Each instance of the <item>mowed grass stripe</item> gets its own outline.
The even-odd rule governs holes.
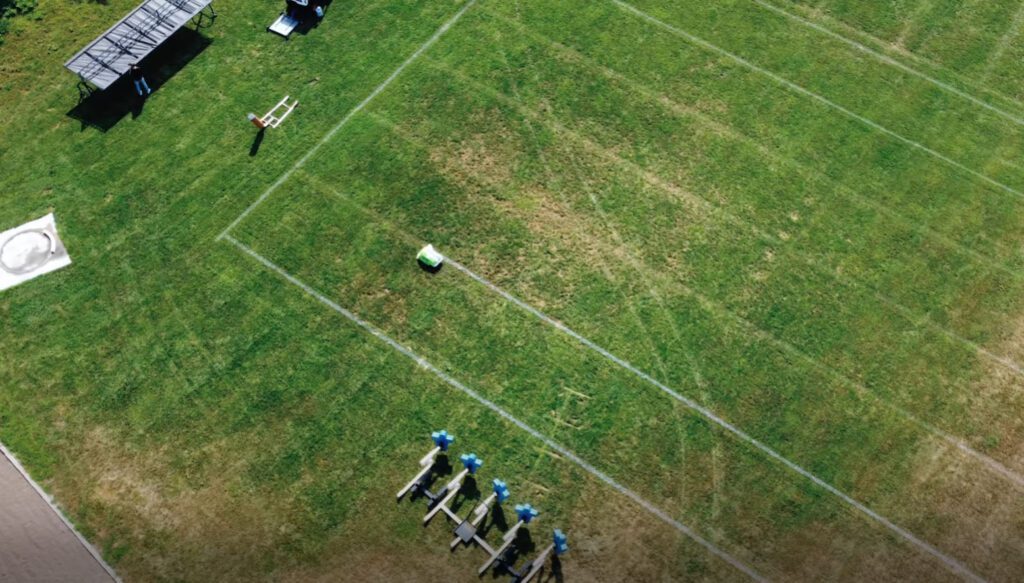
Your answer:
[[[984,581],[981,577],[975,574],[958,560],[944,553],[937,548],[856,500],[782,455],[711,411],[660,382],[631,364],[579,334],[564,324],[551,318],[542,312],[513,296],[451,258],[450,263],[468,276],[577,341],[674,398],[786,467],[807,479],[892,531],[945,563],[956,572],[971,580]]]
[[[1018,261],[1019,254],[1002,246],[999,257],[980,252],[906,214],[900,209],[883,203],[835,180],[816,167],[790,156],[781,154],[735,127],[719,121],[699,109],[648,86],[635,81],[625,73],[610,69],[584,54],[526,26],[520,21],[498,12],[487,12],[526,35],[550,47],[553,52],[562,56],[567,61],[576,62],[596,74],[605,77],[610,81],[626,86],[642,100],[651,103],[661,103],[670,113],[681,118],[694,120],[709,132],[733,139],[758,152],[766,164],[776,163],[790,167],[806,178],[808,182],[840,192],[860,207],[884,214],[902,227],[919,231],[941,245],[953,248],[990,268],[1002,271],[1016,278],[1024,277],[1021,269],[1024,265],[1013,266],[1010,262]],[[1005,255],[1011,255],[1009,261]]]
[[[696,493],[711,486],[706,429],[672,413],[661,395],[598,356],[578,349],[574,342],[546,326],[534,326],[534,319],[468,280],[462,285],[451,269],[431,278],[417,271],[411,259],[419,243],[377,228],[381,222],[337,202],[326,201],[298,174],[286,195],[276,196],[240,226],[241,234],[255,242],[254,248],[305,281],[339,298],[441,368],[475,386],[482,394],[532,426],[560,428],[564,435],[562,442],[586,459],[600,460],[602,469],[656,504],[666,495],[670,506],[680,503],[675,485],[682,479],[692,496],[684,496],[686,521],[700,524],[709,508]],[[736,443],[728,449],[727,498],[717,524],[726,540],[740,541],[787,578],[798,574],[799,562],[787,562],[777,547],[799,525],[828,530],[824,545],[859,549],[850,564],[858,570],[905,560],[935,577],[924,555],[905,555],[908,549],[895,546],[886,531],[872,527],[831,497],[814,493],[815,487],[792,479],[781,465],[766,464],[762,457]],[[366,146],[364,132],[371,127],[362,121],[346,133],[346,145],[374,162],[373,177],[396,176],[382,168],[403,157],[396,143],[379,149]],[[589,407],[579,413],[579,429],[569,429],[546,417],[544,410],[554,407],[561,385],[589,394]],[[434,179],[409,177],[408,182],[387,181],[385,199],[419,190],[422,196],[437,199]],[[685,464],[672,461],[676,456],[658,444],[660,435],[675,428],[684,430],[690,444]],[[908,445],[908,434],[886,430],[872,412],[870,421],[852,412],[843,421],[885,431],[886,438]],[[366,191],[362,176],[347,174],[335,177],[345,188]],[[478,222],[482,217],[460,205],[457,215]],[[694,308],[686,308],[686,317],[696,322]],[[766,539],[757,532],[778,532]],[[327,151],[323,156],[338,157],[337,151]]]
[[[1018,64],[1008,55],[999,63],[988,63],[999,48],[1002,38],[1013,31],[1014,18],[1020,5],[1014,2],[982,2],[960,5],[952,3],[920,3],[906,10],[899,10],[899,6],[882,3],[849,3],[827,0],[812,7],[801,1],[787,2],[791,7],[816,18],[827,19],[851,34],[864,37],[896,54],[950,73],[963,81],[1017,106],[1022,106],[1018,83],[1022,72]],[[1015,47],[1015,56],[1019,55],[1019,47]],[[997,73],[999,78],[992,78],[992,73]]]
[[[544,73],[538,75],[554,87],[546,90],[559,92],[542,97],[551,100],[557,99],[561,103],[560,115],[579,119],[579,123],[587,123],[589,132],[604,146],[621,151],[622,155],[636,161],[643,161],[645,166],[651,166],[650,161],[663,161],[665,172],[659,173],[678,183],[676,176],[691,182],[694,171],[709,174],[699,164],[725,168],[738,174],[734,180],[724,179],[705,187],[714,192],[725,190],[732,196],[739,187],[750,187],[747,183],[752,181],[748,174],[774,174],[776,179],[756,185],[763,190],[763,194],[744,192],[743,202],[747,205],[738,207],[745,219],[790,232],[792,227],[801,227],[786,218],[789,211],[798,210],[801,216],[811,213],[830,216],[829,227],[835,231],[828,238],[820,235],[814,247],[821,246],[831,254],[843,253],[852,260],[861,257],[857,264],[847,265],[846,270],[869,274],[889,265],[888,259],[881,261],[872,255],[873,251],[863,239],[862,222],[871,217],[871,209],[837,203],[831,199],[830,184],[817,182],[809,184],[801,177],[794,177],[790,172],[779,172],[749,145],[745,147],[735,144],[721,144],[722,138],[711,128],[705,130],[700,143],[687,138],[687,133],[694,133],[691,122],[664,120],[666,108],[647,104],[631,103],[626,95],[615,100],[636,119],[624,120],[610,117],[610,106],[603,104],[599,106],[590,105],[583,94],[573,95],[567,89],[550,80],[555,77]],[[979,214],[979,200],[975,195],[984,196],[984,189],[973,187],[968,197],[963,191],[967,184],[961,183],[954,193],[948,172],[942,171],[943,178],[935,178],[946,183],[949,194],[933,198],[929,192],[929,203],[936,218],[953,223],[951,217],[959,217],[955,238],[969,238],[977,240],[985,237],[985,228],[973,222],[971,218]],[[981,277],[986,277],[983,269],[972,267],[957,257],[955,263],[944,258],[950,256],[946,250],[931,245],[924,246],[916,243],[921,236],[911,231],[909,221],[906,226],[894,225],[894,235],[889,235],[880,229],[868,231],[877,237],[884,236],[894,239],[902,237],[916,244],[912,247],[900,246],[893,248],[910,259],[913,253],[926,253],[934,273],[918,270],[917,276],[925,278],[929,282],[940,274],[956,274],[962,266],[976,272]],[[641,121],[645,123],[658,124],[666,127],[656,144],[646,144],[623,151],[615,132]],[[862,163],[859,174],[863,182],[870,182],[877,176],[898,178],[902,172],[912,176],[931,165],[921,158],[921,166],[888,164],[879,168],[874,164]],[[984,211],[986,215],[1006,217],[1007,221],[1019,222],[1019,213],[1013,212],[1018,203],[992,200],[992,208]],[[516,58],[520,61],[530,59],[556,66],[583,82],[590,83],[589,76],[576,73],[573,66],[552,64],[544,55],[537,56],[517,49]],[[1015,226],[1000,235],[1006,237],[1007,243],[1000,245],[1015,264],[1019,262],[1020,254],[1011,250],[1009,242],[1017,238],[1020,227]],[[723,98],[712,85],[694,96],[704,101]],[[1004,270],[1003,279],[1011,284],[1020,277],[1019,269],[1014,265]],[[745,167],[737,163],[730,166],[720,159],[739,156],[746,163]],[[785,144],[778,144],[777,138],[761,138],[765,143],[778,149],[785,148]],[[525,86],[524,97],[536,99],[537,87]],[[828,205],[820,204],[809,208],[808,200],[816,201],[829,195]],[[918,203],[909,200],[896,207],[922,208]],[[485,82],[496,84],[498,72],[488,73]],[[678,148],[682,155],[660,149],[662,143],[667,146]],[[843,213],[853,213],[846,225],[839,219]],[[639,64],[633,68],[632,73],[643,73],[644,66]],[[928,224],[923,218],[912,222],[918,226]],[[586,42],[586,35],[575,36],[581,43]],[[890,286],[888,281],[878,281],[882,288]],[[873,148],[886,148],[884,144],[869,144]],[[906,295],[907,299],[920,300],[918,295]],[[822,143],[821,149],[831,148],[834,144]],[[748,87],[747,92],[757,92],[757,87]],[[974,261],[974,253],[963,251],[973,257],[965,258]],[[670,126],[678,135],[669,134]],[[480,67],[468,64],[472,71]],[[851,248],[846,241],[859,246]],[[806,139],[801,131],[799,139]],[[900,285],[892,288],[900,291]],[[520,74],[514,67],[513,72]],[[886,249],[876,244],[877,248]]]
[[[411,64],[415,61],[434,44],[475,4],[477,0],[467,0],[465,4],[448,20],[441,25],[434,34],[423,43],[362,101],[351,110],[334,126],[309,150],[304,154],[251,204],[238,215],[218,236],[218,240],[223,238],[279,187],[291,177],[293,173],[304,165],[321,147],[332,139],[348,122],[382,92]]]
[[[785,208],[767,207],[768,213],[752,214],[749,206],[740,207],[749,218],[732,216],[740,223],[746,220],[746,227],[750,227],[752,218],[756,220],[761,217],[775,217],[768,230],[777,229],[788,232],[787,238],[793,234],[793,229],[806,230],[801,224],[820,222],[819,217],[827,213],[831,222],[827,227],[815,223],[815,230],[811,232],[818,238],[811,247],[822,246],[834,257],[841,251],[849,258],[842,263],[843,273],[858,273],[862,277],[849,280],[852,285],[864,285],[860,278],[870,276],[866,283],[866,289],[881,294],[876,300],[917,325],[929,326],[974,350],[979,350],[985,357],[1015,370],[1016,364],[987,350],[976,342],[945,328],[941,325],[923,318],[924,314],[932,313],[935,304],[930,302],[921,306],[921,313],[915,315],[913,310],[900,306],[900,302],[885,296],[879,289],[902,290],[901,280],[907,279],[906,268],[893,261],[893,255],[899,253],[908,256],[915,279],[928,278],[918,285],[925,287],[933,282],[943,285],[943,280],[950,278],[964,279],[966,269],[977,275],[967,279],[992,280],[994,289],[1005,288],[1018,289],[1020,285],[1019,275],[1002,268],[999,277],[991,277],[986,272],[985,265],[972,266],[974,255],[953,261],[946,251],[926,246],[921,248],[907,247],[901,243],[893,247],[893,242],[919,240],[920,236],[904,226],[900,228],[898,224],[891,228],[883,222],[878,228],[879,242],[859,242],[851,249],[853,238],[862,238],[864,233],[861,223],[852,219],[871,216],[865,209],[845,208],[834,203],[827,206],[809,209],[814,215],[801,217],[801,223],[796,223],[781,212]],[[764,191],[744,194],[750,205],[776,205],[777,197],[792,196],[795,200],[792,204],[804,215],[808,210],[803,202],[817,194],[806,190],[808,186],[781,176],[761,185],[763,189],[772,189],[771,197],[766,197]],[[988,303],[984,309],[991,309],[990,314],[979,321],[977,312],[971,315],[975,329],[982,330],[981,322],[1001,322],[1007,306],[996,303]],[[578,110],[585,111],[587,107],[585,100],[577,99],[570,101],[563,99],[561,94],[551,98],[565,101],[562,109],[563,115],[575,116]],[[601,141],[607,144],[607,148],[622,152],[622,140],[616,138],[611,130]],[[813,255],[807,254],[802,259],[809,261],[825,275],[832,270],[830,265],[824,266]],[[631,158],[639,159],[649,164],[653,156],[666,157],[647,148]],[[583,114],[581,123],[588,123],[588,129],[609,127],[609,122],[594,123],[593,115]],[[873,276],[881,264],[893,270],[893,274],[881,280]],[[666,125],[664,121],[658,119],[655,113],[645,114],[652,124]],[[732,188],[732,184],[719,184],[708,186],[714,192]],[[760,227],[757,233],[770,240],[779,239]],[[915,301],[929,298],[916,293],[902,295]],[[624,122],[631,117],[627,113],[622,120],[612,120],[616,124],[626,128]],[[692,152],[692,145],[681,145],[680,150],[687,153]],[[672,160],[667,157],[665,165],[666,170],[672,168]],[[565,68],[562,76],[573,75],[571,68]],[[734,152],[718,156],[726,159],[736,156]],[[927,263],[922,259],[914,256],[920,253],[926,253]],[[578,82],[588,82],[585,76],[574,75],[583,80]],[[675,132],[681,134],[687,130],[684,126]],[[946,319],[945,315],[939,310],[939,319]],[[481,87],[475,86],[472,91],[480,91]],[[716,161],[700,161],[706,165]],[[780,190],[775,184],[784,184]],[[1010,293],[1004,298],[1013,298]],[[600,136],[602,132],[591,132]],[[858,253],[865,256],[858,259]]]
[[[609,0],[627,12],[705,49],[728,58],[749,69],[765,76],[795,92],[811,99],[892,138],[929,155],[937,160],[977,179],[997,189],[1016,196],[1024,198],[1024,192],[1006,184],[945,155],[936,150],[917,141],[906,137],[823,96],[807,89],[748,60],[649,14],[628,3],[618,0]]]
[[[975,92],[999,100],[1004,106],[1018,109],[1024,108],[1024,104],[1019,97],[1015,97],[988,84],[984,80],[970,76],[964,72],[903,46],[899,46],[863,28],[858,28],[852,23],[833,15],[828,7],[809,7],[798,1],[789,0],[778,8],[794,13],[828,28],[845,38],[875,47],[876,50],[893,58],[902,59],[917,66],[922,71],[926,70],[936,77],[940,75],[956,81],[961,85]]]
[[[405,100],[400,94],[395,94],[397,95],[393,95],[393,100]],[[422,90],[422,84],[416,81],[415,85],[418,90]],[[343,180],[348,180],[348,178],[344,176]],[[382,173],[387,174],[388,172],[381,171]],[[467,119],[464,115],[462,119]],[[475,119],[470,117],[469,119]]]
[[[670,5],[652,0],[629,0],[631,5],[723,49],[727,50],[808,90],[824,97],[898,134],[927,146],[964,165],[1001,182],[1020,189],[1024,182],[1024,176],[1013,169],[999,164],[1011,148],[1021,148],[1023,128],[914,76],[893,68],[828,37],[747,1],[713,4],[684,1]]]
[[[789,157],[804,160],[834,180],[859,191],[870,190],[878,204],[898,208],[909,219],[960,240],[983,253],[1019,264],[1016,246],[1008,243],[1023,234],[1019,213],[1012,212],[1019,204],[951,169],[935,164],[929,157],[872,131],[851,120],[845,120],[786,90],[766,91],[759,76],[737,74],[735,68],[722,67],[707,59],[703,51],[678,42],[676,38],[637,19],[635,23],[623,22],[597,4],[558,14],[559,27],[551,26],[546,16],[556,8],[530,10],[528,5],[515,14],[531,27],[644,86],[651,87],[738,130]],[[587,31],[613,29],[619,34],[637,39],[633,45],[619,46]]]
[[[916,416],[909,411],[887,400],[885,395],[868,387],[848,376],[842,371],[819,360],[733,311],[728,307],[679,282],[668,282],[651,272],[648,266],[638,264],[635,258],[630,263],[635,269],[635,273],[649,282],[657,280],[648,291],[660,301],[659,288],[673,289],[698,300],[707,311],[724,317],[752,334],[759,339],[795,356],[810,366],[850,387],[865,398],[874,399],[911,423],[985,465],[987,469],[996,473],[1018,487],[1024,488],[1024,476],[996,460],[972,447],[961,437],[955,436]],[[455,266],[505,298],[573,337],[585,345],[634,373],[640,373],[632,365],[625,362],[575,332],[564,328],[561,323],[550,318],[455,262]],[[688,357],[688,363],[696,376],[702,376],[697,363]],[[394,130],[394,124],[382,118],[374,116]],[[656,355],[657,368],[665,371],[664,365]],[[422,240],[410,235],[412,241],[422,244]],[[679,340],[678,329],[673,325],[672,330]],[[487,88],[477,88],[482,93],[487,93]],[[616,239],[620,239],[619,233],[613,232]],[[617,245],[624,246],[620,240]]]
[[[243,252],[326,306],[343,316],[393,349],[417,363],[422,368],[436,376],[452,387],[464,393],[495,413],[511,424],[516,426],[583,469],[613,489],[696,542],[713,554],[756,581],[768,581],[764,577],[731,555],[723,551],[688,526],[678,521],[631,490],[625,487],[586,461],[545,435],[536,430],[432,364],[404,345],[394,340],[379,329],[350,312],[243,244],[228,235],[224,238]]]
[[[887,55],[796,14],[787,11],[765,0],[751,0],[756,4],[774,13],[785,17],[870,55],[880,61],[908,74],[918,77],[938,87],[1016,124],[1024,126],[1024,118],[1000,108],[958,88],[911,67]]]
[[[916,325],[929,326],[946,335],[952,340],[963,343],[972,350],[977,351],[987,358],[1019,374],[1023,370],[1011,359],[999,356],[975,342],[934,322],[930,319],[901,304],[898,300],[889,297],[879,290],[889,287],[889,281],[864,281],[858,278],[845,278],[851,285],[860,286],[878,295],[878,300],[883,305],[896,311],[900,316],[908,319]],[[931,262],[928,277],[933,279],[941,278],[943,273],[957,273],[957,277],[964,277],[965,267],[978,274],[979,279],[989,278],[988,269],[998,269],[1001,273],[994,280],[1007,283],[1016,288],[1021,286],[1021,274],[1009,268],[1001,268],[988,262],[976,266],[970,264],[977,259],[975,254],[952,245],[954,252],[966,254],[967,263],[960,259],[956,263],[946,262],[945,250],[924,250],[934,257],[927,257]],[[754,231],[755,235],[776,244],[784,243],[769,231],[773,226],[766,228],[748,218],[735,215],[726,210],[726,217],[748,230]],[[897,224],[895,234],[887,230],[883,231],[884,243],[906,237],[903,233],[907,233],[914,238],[919,238],[912,231],[922,231],[921,226],[904,224],[901,231]],[[813,254],[803,254],[802,259],[813,267],[820,269],[823,274],[840,277],[828,263],[824,263]],[[872,270],[876,270],[875,264],[893,263],[890,256],[888,261],[868,263],[861,259],[857,260],[862,264],[853,265],[847,264],[845,270],[869,276]],[[849,209],[830,206],[824,209],[814,209],[818,213],[827,212],[839,217],[834,228],[838,230],[848,230],[842,223],[850,218],[845,214]],[[836,233],[819,229],[813,233],[820,238],[820,246],[835,246],[834,240],[839,239]],[[873,255],[877,253],[867,246],[874,242],[866,242],[858,244],[866,249],[865,259],[874,259]],[[783,218],[779,226],[792,234],[793,221]],[[870,215],[873,209],[851,209],[861,215]],[[845,254],[852,258],[856,257],[856,250],[842,249]],[[756,197],[750,199],[752,205],[764,204],[764,196],[760,202]],[[487,87],[482,87],[478,85],[473,87],[474,91],[484,90],[495,91]],[[910,256],[909,261],[924,263],[921,258]],[[818,216],[809,216],[802,220],[815,220]],[[937,243],[943,246],[947,245],[945,241],[937,239]],[[771,196],[770,204],[776,204],[776,198]],[[649,159],[648,153],[644,153],[644,157]],[[999,314],[995,318],[1002,319]],[[924,274],[919,268],[919,274]],[[807,186],[798,186],[799,189]],[[705,202],[712,204],[710,200]]]
[[[1002,360],[971,341],[960,338],[937,325],[926,321],[871,289],[863,283],[841,275],[833,268],[822,265],[821,261],[807,254],[790,252],[797,260],[818,272],[818,277],[832,281],[821,281],[818,285],[834,287],[836,283],[853,288],[862,296],[869,298],[876,308],[892,309],[914,327],[930,324],[945,336],[967,348],[972,353],[979,351],[998,361]],[[1011,481],[1018,484],[1022,481],[1019,475],[1002,464],[968,446],[961,439],[953,438],[950,442],[979,459]],[[783,241],[762,229],[726,212],[724,216],[727,221],[753,233],[776,248],[787,248]],[[816,362],[813,356],[802,354],[831,374],[840,376],[845,382],[852,383],[859,387],[864,387],[826,364]],[[553,126],[549,120],[535,118],[541,124],[554,128],[555,133],[569,133],[571,139],[578,142],[587,140],[562,127]],[[489,87],[476,84],[470,90],[475,94],[487,94],[502,98]],[[653,177],[649,183],[658,188],[672,190],[673,186]],[[930,431],[935,429],[931,424],[917,420],[897,406],[896,409]],[[846,313],[842,303],[837,303],[834,310],[822,310],[826,312]],[[805,339],[800,336],[794,338],[790,333],[788,341],[803,345]],[[712,210],[720,210],[709,201],[693,197]],[[665,243],[672,241],[673,233],[659,232]],[[609,163],[623,165],[624,161],[610,156]],[[938,436],[948,440],[950,436],[945,431],[935,431]],[[715,260],[727,264],[731,263],[720,255]],[[633,168],[638,175],[647,176],[642,170]],[[446,69],[446,74],[458,77],[457,73]],[[506,102],[509,107],[517,108],[517,104]],[[519,110],[524,115],[531,117],[532,113]],[[834,326],[834,322],[825,322],[823,326]],[[1013,367],[1013,362],[1000,362]],[[605,154],[598,148],[598,155]],[[742,265],[742,259],[734,265]],[[687,246],[684,242],[678,246]]]

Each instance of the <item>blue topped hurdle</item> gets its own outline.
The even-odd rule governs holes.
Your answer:
[[[513,572],[518,583],[527,583],[540,573],[549,558],[552,554],[559,556],[568,552],[569,548],[567,543],[568,538],[560,529],[555,529],[553,533],[553,542],[535,559],[525,566],[522,572]]]
[[[430,472],[436,465],[438,456],[446,452],[456,438],[443,430],[432,432],[431,437],[435,447],[419,461],[420,469],[416,476],[396,494],[399,500],[410,491],[420,491],[428,498],[428,510],[423,520],[424,525],[429,523],[433,517],[442,512],[457,525],[453,532],[455,536],[449,546],[452,551],[462,544],[476,543],[489,557],[477,572],[481,576],[496,563],[500,564],[519,581],[528,582],[542,570],[551,554],[557,556],[568,552],[567,537],[559,530],[554,531],[553,543],[534,560],[518,572],[506,555],[515,542],[518,532],[539,516],[539,512],[530,504],[517,504],[514,508],[518,522],[505,532],[498,548],[492,548],[480,534],[481,526],[495,505],[505,503],[511,495],[508,485],[500,479],[494,479],[491,483],[491,494],[474,508],[469,518],[463,520],[448,506],[463,489],[463,483],[468,476],[476,474],[483,465],[483,460],[473,453],[463,454],[458,459],[464,468],[436,494],[427,489]]]
[[[438,512],[443,511],[457,523],[462,522],[461,518],[454,514],[448,506],[449,502],[456,496],[461,489],[462,483],[466,477],[471,474],[475,474],[483,464],[483,460],[479,459],[474,453],[460,455],[460,460],[465,468],[447,484],[440,495],[443,498],[429,510],[423,519],[423,523],[427,524]]]
[[[511,495],[506,483],[496,478],[492,482],[492,494],[475,508],[471,519],[463,520],[454,531],[455,537],[449,546],[452,551],[460,544],[468,544],[474,541],[486,551],[493,553],[486,541],[478,535],[479,528],[495,503],[499,504],[508,499]]]
[[[490,557],[478,570],[478,575],[482,575],[497,561],[501,559],[514,542],[520,528],[529,523],[535,518],[539,516],[539,512],[533,508],[531,504],[520,504],[515,506],[515,511],[519,521],[503,535],[501,547],[500,545],[497,549],[489,551]]]
[[[436,447],[427,454],[419,461],[421,469],[413,479],[397,493],[397,500],[401,500],[407,493],[415,489],[423,488],[425,480],[435,465],[438,455],[447,451],[450,445],[455,441],[455,437],[451,435],[445,430],[432,432],[431,437]]]

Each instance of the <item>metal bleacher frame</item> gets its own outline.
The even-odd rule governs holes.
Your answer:
[[[91,94],[94,89],[104,90],[129,71],[132,65],[142,60],[180,29],[191,22],[199,29],[209,26],[217,16],[211,0],[145,0],[127,15],[96,38],[66,62],[64,66],[79,77],[78,89],[81,95]]]

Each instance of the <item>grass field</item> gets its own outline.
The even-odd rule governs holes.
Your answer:
[[[482,555],[470,548],[448,555],[449,529],[419,526],[420,507],[391,501],[440,427],[459,436],[454,450],[484,457],[483,478],[505,477],[517,502],[530,501],[542,511],[531,538],[541,548],[556,526],[571,536],[561,575],[566,581],[876,579],[1020,581],[1024,574],[1024,81],[1021,9],[1013,2],[581,0],[335,1],[321,27],[285,42],[262,31],[279,9],[277,0],[221,0],[216,26],[180,40],[151,67],[159,87],[142,108],[123,96],[77,108],[73,79],[60,64],[135,4],[41,1],[39,20],[19,20],[0,51],[0,228],[55,211],[75,265],[0,295],[0,436],[128,581],[471,580]],[[296,113],[255,148],[245,112],[261,112],[286,93],[301,99]],[[412,257],[428,241],[453,260],[434,276],[417,268]]]

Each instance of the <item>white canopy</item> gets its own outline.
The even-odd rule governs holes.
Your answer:
[[[213,0],[145,0],[142,4],[66,62],[65,67],[100,89],[105,89],[128,71],[131,65],[140,61],[174,33],[211,4]]]

